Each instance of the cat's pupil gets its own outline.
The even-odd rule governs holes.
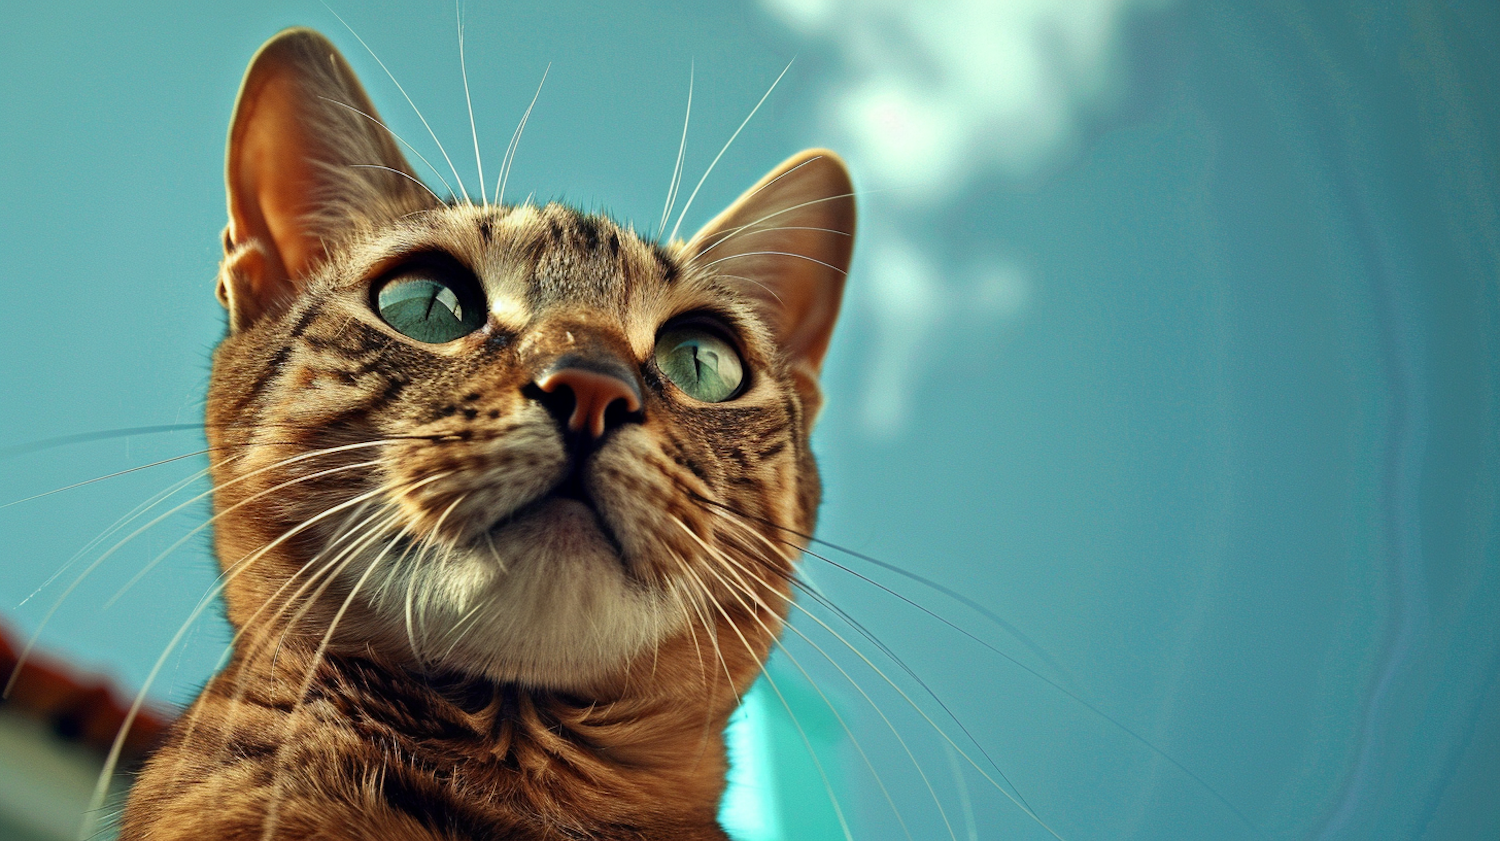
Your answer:
[[[381,318],[394,329],[411,338],[428,343],[444,343],[467,335],[480,327],[484,320],[483,306],[464,300],[453,286],[437,278],[419,275],[408,275],[387,281],[377,292],[376,305]]]
[[[707,402],[721,402],[735,396],[744,380],[743,362],[731,344],[709,330],[694,326],[684,326],[666,330],[658,341],[656,351],[657,364],[671,381],[693,398]]]

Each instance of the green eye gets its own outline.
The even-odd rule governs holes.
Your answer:
[[[380,287],[376,297],[376,307],[382,319],[398,332],[419,341],[435,344],[449,342],[474,332],[482,326],[486,318],[483,300],[476,290],[448,282],[426,272],[418,272],[393,278]]]
[[[685,325],[665,330],[658,340],[655,352],[656,362],[666,376],[686,393],[698,400],[715,403],[725,401],[737,393],[744,379],[743,363],[732,345],[712,331],[694,325]]]

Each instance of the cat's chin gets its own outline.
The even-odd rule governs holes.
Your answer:
[[[591,504],[566,496],[546,496],[499,523],[477,541],[445,551],[418,564],[404,564],[369,601],[390,632],[400,632],[425,663],[503,681],[562,690],[579,690],[615,680],[637,656],[685,626],[686,609],[678,595],[635,577],[607,526]]]
[[[536,552],[529,549],[540,541],[545,552],[602,558],[607,553],[612,563],[628,566],[619,541],[591,502],[573,495],[554,492],[538,499],[495,523],[477,543],[481,547],[491,549],[496,563],[508,568],[512,557],[535,560]],[[524,541],[518,546],[512,535],[519,535]],[[502,544],[511,547],[509,552],[500,551]]]

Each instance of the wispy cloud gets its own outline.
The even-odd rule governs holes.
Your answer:
[[[1108,107],[1122,84],[1122,32],[1132,13],[1166,6],[1167,0],[761,0],[768,11],[804,37],[833,45],[842,63],[841,82],[828,92],[824,110],[843,139],[842,149],[866,186],[897,188],[866,204],[863,298],[876,315],[879,347],[870,363],[864,413],[866,429],[879,436],[899,433],[929,345],[939,330],[958,326],[965,314],[984,313],[992,320],[1019,317],[1031,297],[1029,276],[1016,262],[962,253],[955,242],[925,243],[909,235],[938,209],[986,184],[1030,177],[1065,159],[1077,146],[1089,117]]]

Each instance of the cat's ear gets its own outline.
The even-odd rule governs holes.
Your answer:
[[[818,377],[840,306],[845,279],[853,247],[856,214],[851,180],[841,159],[829,150],[813,149],[799,153],[778,166],[696,234],[686,245],[687,255],[701,268],[713,267],[730,282],[742,282],[745,294],[753,298],[779,339],[811,420],[821,403]]]
[[[218,295],[230,312],[230,328],[233,332],[284,308],[326,256],[325,246],[362,222],[373,222],[438,204],[417,180],[346,61],[326,38],[308,29],[288,29],[269,40],[253,58],[240,88],[228,140],[226,171],[230,222],[225,234],[226,257],[220,273]]]

